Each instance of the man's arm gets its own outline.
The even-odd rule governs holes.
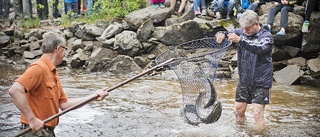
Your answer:
[[[26,97],[25,89],[23,85],[21,83],[17,82],[15,82],[9,90],[9,93],[11,97],[13,102],[17,108],[21,111],[21,113],[25,116],[29,123],[29,125],[33,131],[36,131],[40,129],[44,126],[44,124],[40,119],[36,118],[32,111],[31,107],[30,106]]]
[[[101,89],[99,90],[98,90],[94,93],[85,97],[79,98],[70,98],[66,101],[68,102],[61,103],[59,107],[60,107],[61,110],[64,110],[68,108],[76,105],[81,102],[83,102],[90,99],[91,98],[96,96],[99,95],[97,99],[95,100],[99,101],[103,100],[107,95],[108,97],[108,91],[105,91]],[[80,105],[79,107],[81,107]]]
[[[242,36],[240,38],[239,42],[240,44],[238,45],[244,48],[254,54],[261,54],[273,49],[272,48],[274,43],[274,41],[272,35],[268,35],[264,36],[257,41],[250,40]]]

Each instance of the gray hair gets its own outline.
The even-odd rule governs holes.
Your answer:
[[[66,39],[60,34],[53,32],[46,32],[48,33],[44,33],[43,36],[42,49],[42,53],[49,53],[53,52],[61,43],[61,45],[65,45],[66,43]]]
[[[259,22],[259,17],[257,13],[251,10],[247,10],[247,11],[243,13],[239,20],[239,22],[242,28],[243,27],[248,26],[252,26],[256,23]]]

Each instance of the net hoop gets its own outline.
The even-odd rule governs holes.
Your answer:
[[[216,70],[218,68],[219,62],[224,52],[232,43],[231,41],[225,40],[221,43],[218,43],[215,41],[216,37],[210,37],[206,38],[198,39],[190,41],[171,47],[166,51],[157,57],[156,61],[158,64],[172,58],[176,59],[168,65],[170,69],[174,70],[174,71],[178,77],[182,91],[182,103],[180,113],[184,121],[192,125],[197,125],[201,123],[209,124],[218,121],[221,115],[222,111],[222,106],[221,102],[217,100],[217,92],[214,87],[214,83]]]

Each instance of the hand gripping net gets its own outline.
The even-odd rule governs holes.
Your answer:
[[[182,92],[182,98],[181,115],[186,122],[193,125],[197,125],[200,123],[213,123],[217,121],[220,117],[222,109],[221,102],[216,100],[216,91],[213,84],[214,84],[216,70],[217,70],[220,59],[227,47],[231,46],[231,41],[226,40],[219,44],[215,41],[215,37],[208,37],[210,38],[205,38],[194,40],[170,47],[168,50],[159,55],[156,59],[156,61],[158,64],[170,59],[174,57],[174,61],[169,64],[168,65],[170,69],[174,70],[174,71],[178,77],[181,86]]]

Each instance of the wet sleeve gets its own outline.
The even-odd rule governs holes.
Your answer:
[[[241,36],[242,32],[243,34],[243,29],[241,28],[236,28],[236,29],[229,31],[228,34],[230,33],[234,33],[239,36]]]
[[[38,65],[30,65],[26,70],[26,71],[15,81],[20,83],[25,87],[26,91],[26,92],[30,92],[31,90],[35,89],[42,83],[44,76],[44,71],[42,67]]]
[[[272,48],[274,44],[274,40],[272,35],[268,32],[264,32],[260,37],[255,40],[250,40],[246,37],[243,35],[241,35],[240,39],[239,46],[244,48],[250,52],[254,54],[261,54],[266,52],[272,50]]]

